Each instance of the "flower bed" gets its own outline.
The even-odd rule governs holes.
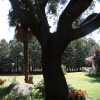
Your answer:
[[[25,95],[22,95],[22,94],[15,91],[12,91],[6,98],[6,100],[26,100],[24,99],[29,100],[36,100],[34,99],[39,100],[41,100],[39,99],[44,100],[45,93],[44,95],[45,91],[44,81],[42,80],[35,85],[34,86],[33,92],[32,90],[29,94]],[[68,87],[69,92],[68,96],[68,100],[86,100],[86,98],[87,94],[85,90],[84,91],[80,89],[78,90],[72,87],[73,86],[69,84]]]
[[[86,96],[87,96],[86,90],[82,90],[80,89],[78,90],[74,88],[70,85],[68,85],[69,92],[68,96],[69,94],[68,98],[70,98],[67,100],[86,100]],[[34,90],[34,98],[38,99],[43,98],[44,98],[44,87],[45,89],[44,84],[43,80],[42,80],[36,84]]]
[[[78,90],[74,88],[70,85],[68,85],[69,91],[69,97],[68,95],[69,99],[70,100],[86,100],[86,96],[87,94],[85,89],[84,91],[80,89]]]

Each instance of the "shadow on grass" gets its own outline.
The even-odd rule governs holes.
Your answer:
[[[0,87],[0,100],[2,100],[6,95],[10,93],[10,92],[12,90],[7,87]]]
[[[0,100],[3,100],[4,97],[10,93],[13,87],[17,84],[19,83],[13,83],[8,86],[6,87],[0,87]]]
[[[88,81],[90,82],[93,83],[100,83],[100,76],[96,76],[94,75],[95,76],[89,75],[87,73],[86,77],[87,76],[90,78],[92,79]]]

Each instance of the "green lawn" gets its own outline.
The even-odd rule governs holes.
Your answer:
[[[77,89],[79,89],[86,90],[88,95],[94,99],[92,100],[100,100],[100,77],[90,77],[86,75],[87,74],[82,72],[78,72],[76,73],[68,73],[65,75],[66,79],[68,82],[68,84],[70,84]],[[13,78],[13,76],[0,76],[0,78],[5,78],[7,80],[3,87],[4,87],[10,84]],[[33,75],[34,84],[36,84],[39,80],[43,79],[42,75]],[[16,79],[18,82],[24,82],[24,76],[17,76]]]
[[[68,82],[68,84],[72,84],[72,86],[78,89],[82,89],[87,91],[88,96],[93,98],[93,100],[100,100],[100,77],[90,77],[85,74],[87,73],[79,72],[77,73],[68,73],[65,75],[66,79]]]

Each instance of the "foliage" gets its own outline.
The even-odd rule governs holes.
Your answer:
[[[0,100],[5,100],[4,97],[5,99],[6,95],[8,95],[10,92],[8,88],[9,87],[0,87]]]
[[[6,89],[8,90],[5,90],[10,92],[7,92],[6,96],[5,97],[6,100],[33,100],[33,92],[32,90],[29,94],[25,95],[21,93],[17,93],[19,92],[13,89],[14,87],[15,86],[19,84],[16,80],[13,79],[11,82],[11,83]]]
[[[78,39],[80,40],[74,41],[75,46],[74,44],[74,48],[75,50],[74,53],[75,53],[74,56],[74,63],[75,61],[74,66],[79,69],[77,70],[80,71],[80,70],[84,65],[85,67],[85,61],[84,63],[85,56],[84,47],[83,42],[84,44],[83,40],[84,41],[83,39]]]
[[[99,44],[97,43],[92,39],[90,37],[89,39],[83,38],[81,39],[79,39],[75,41],[71,42],[64,52],[62,62],[66,67],[66,68],[70,68],[68,69],[75,67],[73,68],[78,68],[80,71],[80,67],[81,68],[84,66],[86,66],[85,61],[85,59],[89,53],[90,50],[92,46],[96,46]]]
[[[84,91],[80,89],[78,90],[74,88],[69,84],[68,86],[69,90],[69,99],[67,100],[86,100],[86,95],[87,95],[86,91]]]
[[[11,93],[13,87],[17,84],[19,83],[17,83],[13,81],[12,81],[10,85],[8,86],[4,86],[0,87],[0,100],[6,100],[4,98],[10,93]]]
[[[74,88],[70,85],[68,85],[69,89],[69,99],[67,100],[86,100],[86,95],[87,95],[86,91],[80,89],[78,90]],[[44,87],[45,89],[44,84],[43,80],[42,80],[36,84],[34,90],[34,98],[39,99],[44,98]]]
[[[12,55],[16,55],[15,56],[19,54],[21,51],[22,53],[23,47],[23,46],[21,42],[17,42],[14,38],[14,40],[12,40],[9,42],[10,48],[10,53],[12,54],[10,54],[12,58]],[[14,54],[14,50],[16,53],[17,54]]]
[[[80,89],[78,90],[74,88],[70,85],[68,85],[69,91],[69,99],[67,100],[86,100],[86,95],[87,95],[86,91]],[[44,84],[43,80],[42,80],[36,84],[34,90],[34,98],[39,99],[44,98],[44,87],[45,89]]]
[[[10,50],[9,45],[5,39],[2,39],[0,42],[0,59],[5,58],[9,56],[9,52]]]
[[[31,61],[30,62],[30,66],[32,66],[34,70],[35,69],[41,69],[41,47],[39,43],[36,38],[34,38],[34,42],[33,40],[29,45],[29,58]]]
[[[42,80],[38,82],[34,87],[34,98],[39,99],[44,98],[44,90],[45,92],[44,88],[45,90],[44,81]]]
[[[39,99],[44,98],[44,83],[42,79],[41,81],[37,83],[34,87],[33,91],[26,95],[24,95],[20,93],[16,92],[18,91],[13,90],[6,96],[5,97],[6,100],[34,100],[34,98]],[[9,87],[11,90],[14,83],[15,85],[15,83],[16,82],[12,83],[13,84],[9,86]]]
[[[9,95],[7,95],[6,100],[34,100],[33,97],[32,93],[27,95],[22,96],[24,95],[18,93],[15,91],[11,91]]]
[[[0,70],[2,74],[4,68],[8,63],[9,65],[9,59],[10,61],[9,57],[10,53],[10,48],[8,42],[4,39],[3,38],[0,42]]]
[[[20,54],[20,52],[23,52],[23,47],[22,43],[15,41],[17,40],[13,40],[9,42],[10,46],[10,57],[13,61],[15,64],[17,57],[18,59],[21,55]]]
[[[14,40],[11,40],[8,44],[7,42],[8,47],[6,47],[5,45],[6,49],[1,49],[5,47],[3,46],[1,47],[0,48],[1,48],[0,59],[1,59],[0,66],[1,70],[0,70],[2,73],[6,71],[10,73],[11,73],[12,68],[17,71],[19,72],[21,68],[21,72],[22,71],[23,61],[23,44],[21,42],[17,42],[15,38]],[[40,61],[41,55],[41,49],[40,45],[36,39],[35,37],[34,40],[29,43],[29,66],[32,68],[31,71],[35,69],[41,69],[41,59]],[[14,63],[14,66],[12,66],[12,63]],[[7,49],[9,52],[9,53],[6,51]],[[2,44],[1,41],[0,43]]]
[[[83,38],[72,42],[71,42],[67,48],[64,52],[62,62],[63,65],[67,67],[65,68],[73,68],[71,67],[78,68],[82,68],[80,67],[85,66],[85,61],[84,61],[88,54],[89,57],[92,53],[92,50],[90,54],[89,52],[92,46],[95,46],[93,47],[97,46],[98,48],[98,45],[93,39],[89,38],[90,39]],[[23,44],[20,42],[15,41],[17,40],[14,40],[10,41],[8,46],[9,48],[9,58],[3,58],[0,63],[1,65],[3,64],[4,66],[8,66],[4,68],[8,70],[9,68],[10,70],[10,66],[12,69],[11,65],[12,67],[12,63],[14,63],[14,66],[13,66],[14,68],[18,66],[21,67],[23,62],[23,55],[21,55],[19,54],[23,52]],[[29,60],[30,58],[29,64],[31,68],[30,70],[41,69],[41,47],[39,43],[35,37],[34,40],[29,43]],[[6,52],[4,49],[3,52]]]

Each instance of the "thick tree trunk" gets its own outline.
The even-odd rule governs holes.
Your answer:
[[[50,48],[42,50],[42,61],[43,67],[42,65],[44,79],[45,85],[45,100],[68,100],[68,89],[66,81],[63,73],[61,67],[61,54],[58,55],[53,53],[51,49],[50,51]]]

